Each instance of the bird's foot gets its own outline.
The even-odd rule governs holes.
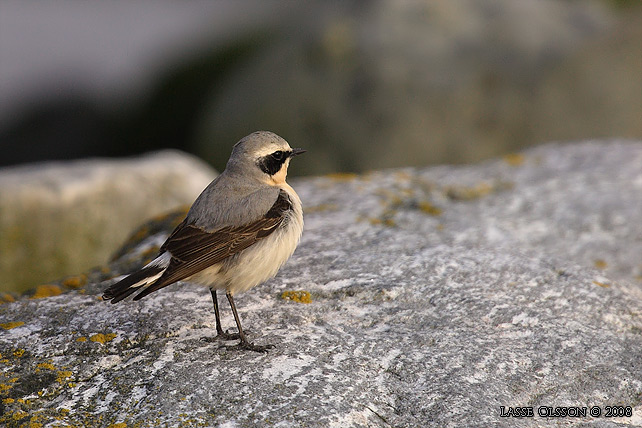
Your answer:
[[[256,345],[250,342],[242,340],[239,344],[230,347],[227,349],[234,350],[249,350],[261,353],[267,353],[269,349],[276,347],[270,344],[266,345]]]

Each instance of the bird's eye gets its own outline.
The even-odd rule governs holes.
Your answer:
[[[271,156],[275,159],[279,161],[283,160],[285,153],[282,151],[277,151],[273,153],[272,154]]]

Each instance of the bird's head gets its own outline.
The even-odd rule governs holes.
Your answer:
[[[272,132],[266,131],[257,131],[245,137],[235,144],[231,155],[227,165],[226,170],[243,173],[251,177],[255,177],[262,181],[277,185],[284,183],[287,175],[287,170],[291,158],[306,151],[299,148],[291,148],[287,141]]]

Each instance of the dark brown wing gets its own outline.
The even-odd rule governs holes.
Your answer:
[[[288,211],[293,208],[286,192],[281,191],[276,201],[270,210],[260,219],[252,223],[236,227],[227,227],[211,232],[205,230],[192,224],[181,223],[168,238],[161,248],[161,252],[166,251],[172,255],[168,268],[159,279],[136,296],[133,300],[137,300],[159,289],[195,274],[249,247],[269,235],[280,226],[287,216]]]

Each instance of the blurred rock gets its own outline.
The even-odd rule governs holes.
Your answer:
[[[214,171],[203,162],[189,155],[173,151],[163,151],[137,158],[114,160],[101,159],[35,164],[0,170],[0,274],[2,280],[0,291],[21,290],[107,263],[109,257],[137,225],[146,219],[185,204],[190,204],[215,175]]]
[[[530,123],[533,142],[580,139],[595,137],[617,137],[642,138],[642,8],[639,3],[618,26],[618,31],[585,46],[563,63],[546,74],[541,86],[533,99],[533,116]]]
[[[564,418],[564,424],[599,428],[642,425],[642,359],[642,298],[640,273],[642,192],[642,144],[629,141],[596,141],[570,145],[552,144],[499,160],[471,166],[392,170],[362,175],[335,175],[293,182],[306,207],[306,226],[300,246],[277,278],[235,299],[252,341],[277,345],[267,355],[226,349],[231,343],[202,341],[214,335],[214,316],[208,290],[188,283],[173,285],[138,302],[126,301],[114,306],[98,299],[106,284],[91,283],[79,290],[41,300],[24,300],[0,306],[0,350],[3,360],[0,422],[12,427],[29,417],[31,422],[46,425],[105,426],[112,424],[169,426],[444,427],[478,426],[539,427],[558,421],[538,417],[539,406],[625,406],[631,406],[631,416],[618,418]],[[533,406],[534,418],[500,418],[500,407]],[[228,309],[223,306],[223,324],[234,325]],[[147,244],[152,249],[160,237],[153,232]]]
[[[149,50],[139,41],[123,54],[121,33],[99,45],[85,41],[75,50],[65,43],[66,64],[75,64],[73,53],[92,52],[78,58],[80,65],[101,52],[111,66],[113,53],[118,53],[118,63],[135,65],[132,70],[111,78],[108,91],[102,74],[89,67],[63,74],[41,72],[47,78],[28,96],[38,106],[6,114],[0,133],[1,165],[41,159],[121,155],[171,147],[196,154],[223,169],[231,143],[257,129],[271,129],[314,154],[293,165],[292,175],[377,169],[382,167],[473,162],[546,141],[620,136],[642,138],[639,124],[642,69],[639,63],[641,9],[609,7],[626,0],[546,0],[354,1],[335,2],[233,2],[190,4],[188,12],[195,22],[170,19],[176,12],[174,3],[159,2],[142,28],[113,27],[114,31],[130,31],[133,38],[147,33]],[[110,8],[109,4],[72,6],[73,12],[37,18],[57,29],[72,16],[88,18],[104,27],[102,16],[117,16],[128,9],[136,17],[142,6],[128,1]],[[174,41],[159,29],[169,22],[189,26]],[[6,85],[17,100],[25,99],[22,80],[18,85]],[[22,27],[12,24],[13,34],[22,37]],[[31,73],[14,73],[27,81]],[[44,12],[35,8],[22,17]],[[47,7],[58,10],[58,4],[50,1]],[[86,92],[78,80],[87,81]]]
[[[433,1],[316,3],[314,7],[289,15],[279,28],[283,39],[263,48],[262,53],[231,76],[224,89],[215,93],[200,126],[200,146],[206,159],[217,159],[213,141],[228,141],[253,129],[273,129],[294,144],[307,148],[315,154],[293,166],[294,174],[311,174],[334,171],[361,171],[386,167],[477,161],[533,144],[529,134],[533,99],[543,75],[589,41],[607,34],[617,28],[613,12],[596,1],[455,0]],[[625,88],[630,88],[627,82],[616,81]]]
[[[56,87],[56,96],[43,97],[37,105],[16,114],[16,119],[4,129],[0,128],[0,147],[6,154],[0,158],[0,165],[11,165],[28,161],[63,160],[92,157],[119,157],[170,148],[194,153],[193,135],[195,126],[208,99],[220,86],[225,85],[226,77],[270,39],[269,34],[257,31],[201,48],[180,61],[155,72],[148,80],[144,97],[135,91],[126,97],[115,100],[95,100],[78,91],[65,92]],[[210,141],[220,149],[213,161],[223,168],[228,157],[231,145],[243,136],[236,135],[231,141]]]

